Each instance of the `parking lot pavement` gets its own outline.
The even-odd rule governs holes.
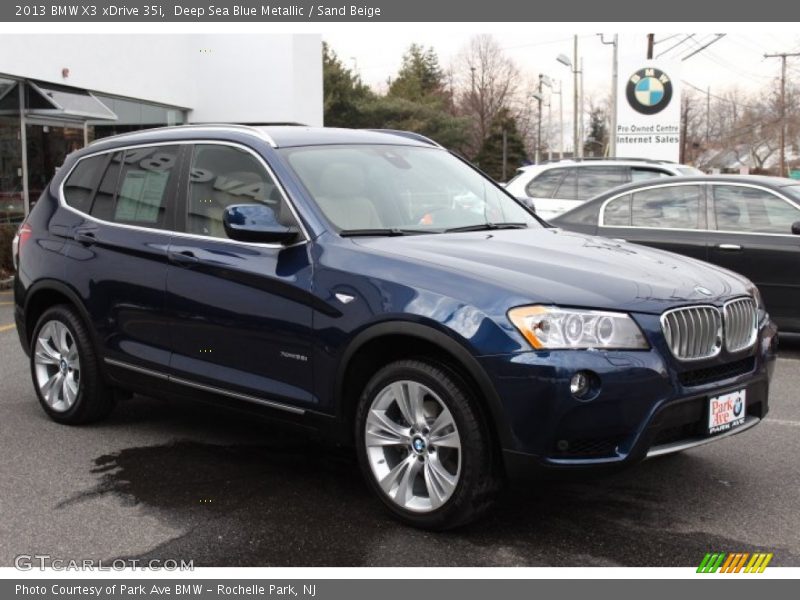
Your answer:
[[[361,481],[352,452],[320,445],[302,437],[200,406],[136,397],[120,405],[107,422],[87,427],[64,427],[49,421],[36,403],[26,362],[13,329],[0,330],[0,566],[12,566],[15,555],[41,553],[68,559],[129,557],[194,560],[195,566],[361,566],[529,565],[534,566],[694,566],[709,551],[773,551],[773,565],[800,566],[800,438],[800,341],[784,340],[771,395],[772,410],[767,420],[750,432],[678,455],[650,461],[611,476],[543,481],[508,490],[485,520],[454,532],[436,534],[409,529],[389,519]],[[11,307],[0,303],[0,326],[11,323]]]

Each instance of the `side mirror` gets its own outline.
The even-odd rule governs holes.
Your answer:
[[[535,205],[532,198],[526,197],[519,197],[518,195],[517,199],[521,204],[534,213],[536,213]]]
[[[791,229],[792,234],[799,235],[800,235],[800,221],[797,221],[792,224]]]
[[[229,238],[238,241],[261,243],[277,243],[286,244],[292,242],[298,237],[299,231],[297,227],[284,225],[279,222],[272,207],[262,204],[241,204],[228,206],[223,213],[223,223],[225,231]]]

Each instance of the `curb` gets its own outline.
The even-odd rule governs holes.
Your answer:
[[[11,276],[11,277],[4,279],[0,280],[0,290],[10,289],[13,287],[14,277],[15,276]]]

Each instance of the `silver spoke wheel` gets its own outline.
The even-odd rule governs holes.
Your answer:
[[[378,393],[369,408],[364,432],[367,457],[374,477],[385,494],[400,507],[415,512],[429,512],[437,509],[449,500],[458,485],[461,467],[461,444],[457,427],[450,411],[438,395],[427,386],[411,380],[401,380],[389,384]]]
[[[35,341],[34,352],[35,376],[37,386],[43,399],[54,411],[63,412],[69,410],[74,404],[80,389],[80,360],[77,346],[74,338],[65,324],[57,320],[51,320],[43,325]]]

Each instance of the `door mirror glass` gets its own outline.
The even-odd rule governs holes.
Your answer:
[[[297,227],[284,225],[279,222],[273,209],[269,206],[262,204],[239,204],[227,206],[223,214],[223,223],[225,232],[230,239],[240,241],[262,243],[280,243],[285,244],[294,241],[300,232]]]
[[[791,228],[791,232],[796,235],[800,235],[800,221],[797,221],[792,224]]]

